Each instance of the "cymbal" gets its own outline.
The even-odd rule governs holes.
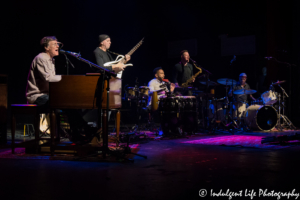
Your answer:
[[[273,85],[278,85],[283,83],[287,81],[284,80],[282,81],[278,81],[274,83],[271,84]]]
[[[235,85],[237,82],[235,80],[226,78],[220,78],[222,79],[218,79],[217,82],[223,85]]]
[[[208,81],[200,81],[201,84],[206,85],[208,83],[209,86],[213,86],[218,85],[218,83],[211,81],[206,82]]]
[[[246,89],[242,89],[234,91],[233,90],[233,94],[239,94],[237,95],[246,94],[253,94],[257,92],[256,90]]]

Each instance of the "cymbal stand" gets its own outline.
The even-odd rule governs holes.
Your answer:
[[[226,82],[226,86],[225,84],[226,90],[225,104],[224,109],[226,109],[226,113],[225,120],[226,118],[225,122],[227,125],[228,121],[228,116],[229,112],[228,114],[229,109],[228,111],[229,105],[228,91],[227,80]]]
[[[285,105],[285,97],[289,97],[283,88],[278,84],[278,85],[282,91],[282,103],[281,101],[281,97],[280,93],[278,96],[279,101],[278,116],[278,120],[277,127],[282,131],[284,126],[288,126],[290,128],[288,129],[292,129],[295,130],[296,128],[293,124],[288,118],[288,117],[284,115],[285,107],[284,109]],[[283,123],[281,125],[281,119],[283,119]],[[281,108],[282,110],[282,115],[281,112]]]
[[[233,134],[234,132],[234,130],[238,128],[238,125],[236,121],[234,121],[233,116],[233,102],[229,108],[229,106],[230,102],[228,96],[228,86],[226,81],[226,92],[225,105],[227,105],[223,108],[226,108],[225,120],[226,125],[225,126],[229,128],[231,127],[232,129],[229,129],[229,131],[232,130]],[[233,80],[232,78],[231,87],[232,85],[231,93],[232,99],[233,97]],[[230,65],[232,66],[232,60]]]

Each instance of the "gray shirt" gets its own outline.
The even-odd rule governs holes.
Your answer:
[[[234,101],[240,102],[244,102],[247,103],[247,100],[249,95],[245,94],[237,95],[234,94]],[[250,87],[246,82],[244,87],[242,86],[241,86],[240,82],[236,82],[238,83],[235,86],[234,84],[233,91],[234,91],[242,89],[250,89]]]
[[[26,96],[28,103],[32,103],[31,104],[35,102],[37,98],[45,94],[49,94],[49,82],[55,82],[60,80],[62,76],[56,76],[55,70],[54,59],[50,57],[47,53],[43,52],[42,52],[35,57],[31,64],[29,72],[27,81]]]

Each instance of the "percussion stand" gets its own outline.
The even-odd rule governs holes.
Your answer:
[[[228,109],[229,107],[230,102],[228,97],[228,93],[227,82],[226,85],[226,113],[225,117],[226,121],[226,126],[229,127],[229,126],[232,127],[232,133],[234,133],[234,130],[237,129],[238,125],[236,122],[235,120],[234,122],[233,115],[233,104],[234,106],[233,100],[234,96],[233,98],[233,78],[232,81],[231,85],[232,87],[231,92],[232,102],[230,108],[231,109]],[[230,65],[232,66],[231,63]]]

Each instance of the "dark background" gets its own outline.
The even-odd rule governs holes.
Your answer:
[[[133,86],[137,76],[140,84],[145,86],[153,77],[152,70],[159,65],[165,70],[166,78],[171,79],[172,67],[179,61],[180,57],[168,57],[168,43],[182,40],[195,39],[197,43],[197,54],[191,57],[212,73],[211,80],[216,81],[220,78],[230,78],[237,79],[240,73],[245,72],[248,76],[248,82],[251,88],[255,89],[262,67],[267,66],[267,76],[266,85],[270,85],[271,81],[286,80],[287,82],[282,85],[291,96],[289,100],[289,108],[293,111],[287,115],[295,124],[299,125],[300,120],[297,114],[300,110],[299,101],[299,67],[292,67],[290,79],[289,72],[290,68],[285,65],[264,59],[265,56],[271,56],[281,61],[295,64],[299,66],[299,43],[300,5],[299,1],[194,1],[190,0],[180,1],[161,1],[157,4],[152,1],[131,1],[127,0],[117,1],[96,1],[89,0],[83,1],[74,0],[70,1],[12,1],[2,6],[1,19],[2,64],[0,70],[0,74],[9,74],[9,104],[16,103],[26,103],[25,93],[27,76],[31,62],[40,51],[39,41],[42,37],[55,35],[64,45],[63,49],[76,52],[81,52],[82,57],[95,63],[93,51],[98,45],[98,34],[107,34],[111,37],[112,45],[110,50],[124,55],[145,36],[144,44],[132,55],[131,63],[135,66],[126,68],[123,77],[123,85]],[[255,54],[239,55],[231,68],[229,64],[234,55],[221,56],[221,38],[222,34],[228,38],[255,35]],[[74,58],[70,58],[75,67],[70,69],[70,74],[83,74],[94,71],[86,64],[82,63]],[[57,74],[66,74],[65,58],[61,55],[56,58]],[[216,91],[218,96],[225,95],[225,88],[219,85]]]

